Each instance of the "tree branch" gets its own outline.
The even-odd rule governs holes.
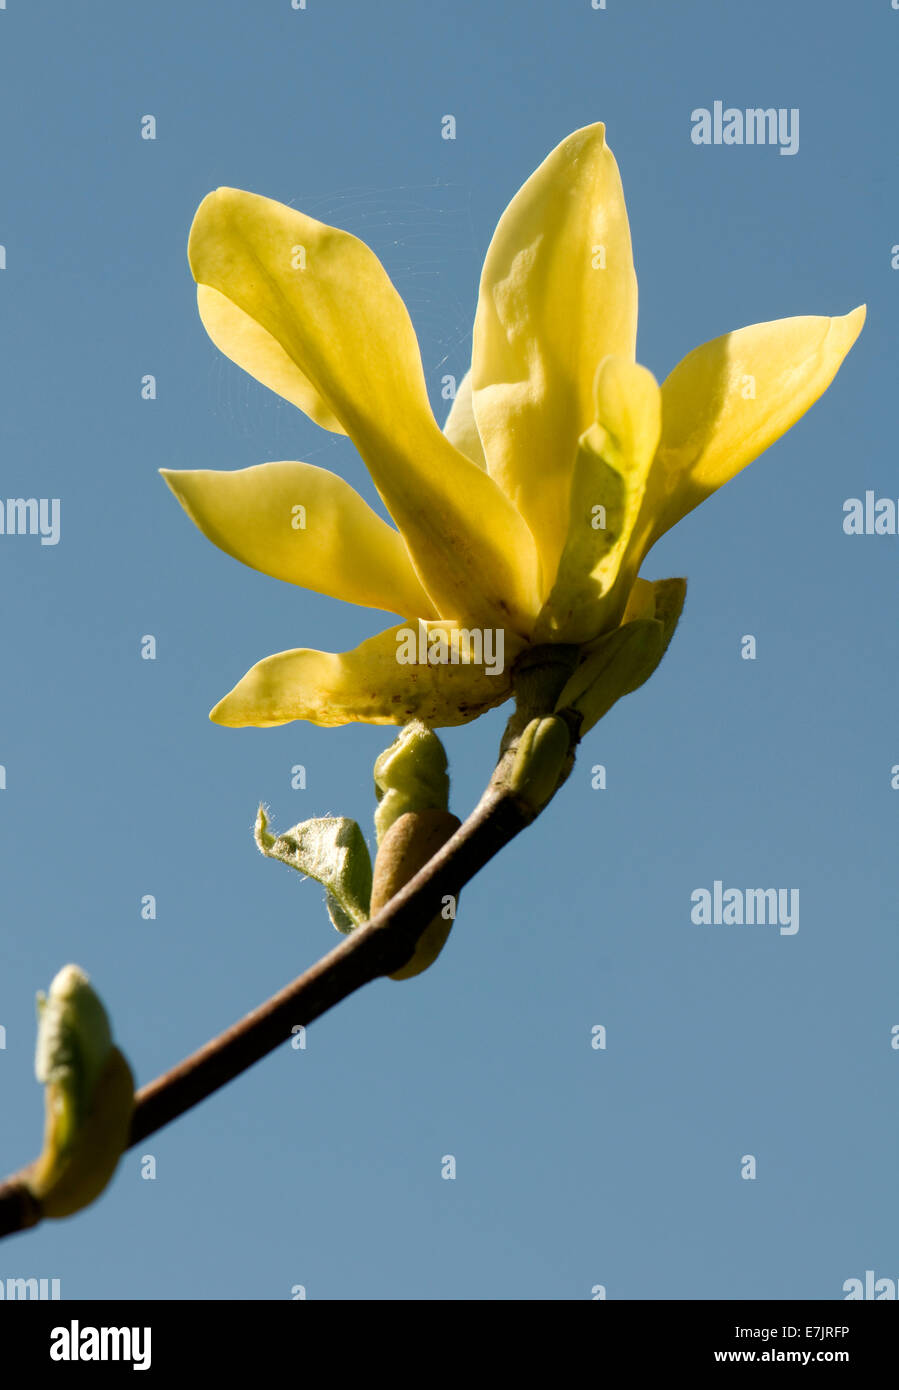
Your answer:
[[[291,1036],[294,1025],[307,1025],[364,985],[401,968],[411,958],[419,938],[449,893],[456,898],[461,889],[496,853],[535,818],[536,812],[513,793],[495,788],[495,777],[479,805],[448,842],[368,923],[352,932],[334,949],[286,987],[169,1071],[137,1091],[128,1148],[135,1146],[239,1075]],[[26,1185],[27,1168],[0,1184],[0,1237],[34,1226],[42,1219],[40,1208]]]
[[[294,1025],[307,1025],[367,983],[398,970],[411,959],[419,939],[449,894],[457,898],[462,887],[491,859],[538,815],[540,808],[511,788],[520,738],[530,719],[549,714],[578,656],[576,647],[531,648],[513,672],[517,707],[507,725],[494,774],[475,810],[431,860],[377,913],[297,979],[168,1072],[137,1091],[128,1145],[131,1149],[219,1089],[291,1037]],[[0,1237],[34,1226],[42,1219],[40,1206],[26,1185],[30,1165],[0,1184]],[[569,754],[547,801],[570,775],[580,720],[568,718],[568,711],[562,713],[569,730]]]
[[[446,844],[368,923],[358,928],[296,980],[166,1074],[141,1089],[137,1094],[129,1147],[133,1147],[241,1073],[289,1038],[295,1024],[307,1025],[367,983],[400,969],[410,958],[423,931],[439,909],[446,894],[456,897],[464,884],[534,818],[534,812],[510,795],[486,798]]]

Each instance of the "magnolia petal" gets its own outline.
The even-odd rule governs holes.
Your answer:
[[[222,353],[267,387],[302,410],[318,425],[333,432],[345,434],[344,428],[332,413],[319,393],[277,340],[226,296],[210,286],[199,284],[197,294],[199,315],[209,336]]]
[[[218,547],[250,567],[281,580],[349,602],[386,611],[430,618],[436,613],[417,578],[401,536],[376,515],[359,494],[340,477],[322,468],[302,462],[280,461],[229,472],[212,470],[161,471],[165,480],[197,527]]]
[[[469,370],[460,383],[444,427],[444,434],[457,449],[483,469],[486,468],[486,462],[474,415],[472,401],[471,373]]]
[[[535,627],[534,641],[588,642],[621,617],[614,610],[610,596],[639,515],[661,429],[661,394],[653,375],[643,367],[619,357],[607,357],[597,369],[594,390],[596,423],[580,437],[571,488],[569,528],[556,579]]]
[[[509,622],[526,632],[538,608],[536,551],[526,526],[496,484],[442,434],[430,410],[417,340],[405,306],[374,253],[358,239],[274,201],[226,187],[206,196],[190,230],[189,256],[195,279],[226,297],[280,347],[310,385],[327,415],[339,421],[365,460],[377,488],[405,540],[415,569],[439,613],[484,623]]]
[[[673,370],[662,385],[663,417],[662,436],[647,493],[643,526],[648,539],[645,549],[782,436],[826,390],[861,330],[865,317],[865,305],[842,317],[804,316],[759,323],[717,338],[693,350]]]
[[[628,599],[622,619],[622,625],[632,621],[656,618],[656,593],[657,585],[676,583],[686,581],[649,581],[639,577],[635,581]]]
[[[506,631],[501,668],[494,676],[487,671],[495,662],[440,664],[400,662],[397,655],[412,642],[417,648],[419,624],[412,623],[387,629],[351,651],[340,654],[301,649],[282,652],[257,663],[209,715],[214,722],[232,727],[271,727],[299,719],[330,727],[356,722],[379,724],[403,724],[418,718],[433,727],[463,725],[508,698],[511,692],[510,666],[523,644]],[[444,621],[421,625],[432,643],[438,631],[445,631],[450,646],[455,625]],[[464,638],[457,650],[465,652]]]
[[[567,534],[569,485],[579,437],[593,420],[592,384],[597,361],[611,353],[633,360],[636,339],[637,291],[627,214],[617,165],[605,142],[604,125],[596,124],[574,132],[546,158],[504,211],[488,251],[482,275],[474,333],[472,370],[474,410],[489,470],[525,517],[537,542],[543,566],[545,593],[551,585]]]

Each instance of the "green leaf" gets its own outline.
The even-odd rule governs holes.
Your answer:
[[[268,831],[268,821],[264,808],[260,805],[254,832],[257,845],[265,856],[279,861],[320,883],[326,890],[326,904],[332,924],[342,933],[348,933],[368,919],[372,882],[372,869],[368,848],[357,822],[346,817],[321,817],[302,822],[283,834],[274,835]]]

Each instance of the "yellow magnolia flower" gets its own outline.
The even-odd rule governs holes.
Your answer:
[[[633,617],[654,616],[654,587],[636,576],[653,542],[781,436],[827,388],[863,325],[864,306],[843,317],[795,317],[746,327],[708,342],[686,356],[660,386],[635,360],[637,289],[621,177],[600,123],[565,138],[526,182],[500,218],[483,266],[470,365],[442,432],[429,407],[418,343],[406,308],[377,258],[359,239],[274,201],[225,187],[205,197],[191,227],[189,253],[203,324],[216,345],[232,360],[329,430],[349,436],[365,461],[395,529],[335,474],[303,462],[275,462],[235,471],[163,471],[166,480],[192,519],[213,543],[253,568],[308,589],[402,616],[403,621],[343,654],[291,649],[259,661],[210,714],[220,724],[270,726],[302,718],[326,726],[349,722],[462,724],[510,696],[512,661],[531,643],[593,644]],[[410,629],[426,642],[438,630],[459,636],[453,659],[397,658]],[[503,670],[490,672],[470,633],[502,635]]]

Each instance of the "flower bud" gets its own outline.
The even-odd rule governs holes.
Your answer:
[[[429,810],[447,811],[449,788],[446,753],[438,736],[423,722],[415,720],[404,726],[394,742],[378,756],[374,765],[374,779],[378,806],[374,815],[377,838],[379,845],[392,825],[400,816],[410,812]]]
[[[528,803],[538,813],[554,794],[566,768],[571,740],[569,727],[563,719],[554,715],[532,719],[520,736],[509,782],[509,789]]]
[[[456,816],[445,810],[429,810],[404,813],[395,820],[383,837],[376,860],[371,900],[372,916],[383,906],[434,856],[459,828],[460,822]],[[455,909],[447,916],[448,904],[432,920],[419,938],[414,954],[404,966],[389,977],[396,980],[411,978],[428,968],[436,959],[445,944],[453,924]]]
[[[106,1187],[127,1144],[133,1108],[134,1084],[125,1056],[113,1045],[108,1015],[86,974],[75,965],[67,965],[54,977],[48,996],[37,995],[39,1025],[36,1058],[36,1076],[45,1086],[45,1128],[43,1153],[28,1172],[27,1182],[45,1217],[66,1217],[92,1202]]]

